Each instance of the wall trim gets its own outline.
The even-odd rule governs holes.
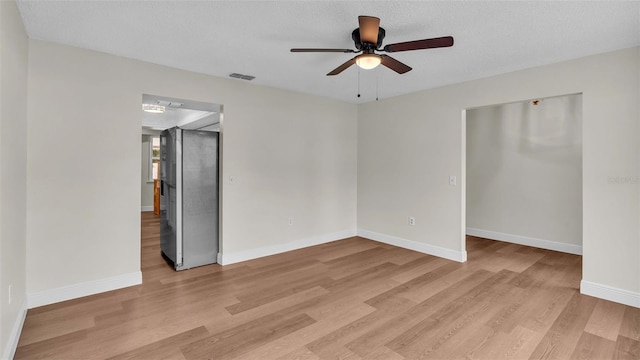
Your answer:
[[[154,211],[154,206],[152,205],[150,206],[141,206],[141,212],[147,212]]]
[[[25,298],[20,308],[18,315],[15,320],[14,324],[10,331],[8,339],[6,345],[2,354],[2,359],[13,359],[17,348],[18,343],[27,313],[27,302]]]
[[[27,294],[27,304],[29,309],[50,304],[64,301],[100,293],[137,285],[142,284],[142,275],[141,271],[131,273],[77,284],[70,285],[48,290]]]
[[[638,308],[640,308],[640,293],[630,291],[613,287],[592,282],[584,280],[582,280],[580,284],[580,293],[586,295],[595,297]]]
[[[394,236],[374,232],[363,229],[358,229],[357,234],[361,237],[404,248],[439,257],[459,262],[467,262],[467,254],[466,250],[458,251],[437,246],[414,241]]]
[[[579,245],[563,243],[549,240],[540,239],[517,235],[509,234],[498,232],[474,228],[466,227],[466,233],[467,235],[508,242],[528,246],[578,255],[583,255],[583,247]]]
[[[282,244],[261,247],[244,251],[225,253],[219,253],[217,257],[218,263],[222,265],[227,265],[235,263],[259,258],[286,252],[303,248],[322,244],[355,236],[357,235],[355,229],[348,229],[328,234],[315,236]]]

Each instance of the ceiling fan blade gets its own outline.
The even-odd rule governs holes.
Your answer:
[[[360,38],[362,42],[366,42],[371,43],[375,45],[378,39],[380,19],[376,17],[366,16],[358,16],[359,24]]]
[[[382,50],[386,52],[394,52],[416,50],[426,49],[430,48],[449,47],[453,45],[454,41],[453,37],[449,36],[444,37],[435,38],[412,41],[404,42],[386,45]]]
[[[355,62],[356,57],[355,57],[351,59],[339,66],[335,69],[328,73],[327,76],[331,76],[336,75],[340,73],[352,65],[356,63]]]
[[[314,48],[293,48],[289,51],[294,52],[328,52],[349,53],[354,53],[357,51],[350,49],[334,49]]]
[[[405,64],[387,55],[380,55],[381,59],[381,64],[400,74],[403,74],[411,70],[412,70],[412,68]]]

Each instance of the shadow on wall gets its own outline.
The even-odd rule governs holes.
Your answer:
[[[509,111],[519,111],[522,120],[520,149],[524,153],[537,153],[552,152],[547,160],[552,161],[568,150],[568,155],[578,155],[581,148],[582,130],[582,95],[569,95],[558,97],[532,100],[527,102],[506,105],[502,108],[506,116],[510,117]]]

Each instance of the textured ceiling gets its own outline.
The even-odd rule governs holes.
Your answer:
[[[17,0],[27,33],[32,38],[75,46],[192,71],[224,77],[232,73],[248,74],[256,77],[253,83],[359,103],[385,98],[564,60],[640,45],[640,2],[498,1],[440,1],[89,1],[31,1]],[[384,44],[450,35],[456,39],[454,47],[395,53],[394,57],[412,67],[412,71],[401,76],[384,67],[366,71],[353,66],[336,77],[324,75],[354,55],[339,53],[289,53],[291,47],[354,48],[350,34],[358,25],[357,15],[378,16],[387,33]],[[359,74],[361,96],[357,99]]]

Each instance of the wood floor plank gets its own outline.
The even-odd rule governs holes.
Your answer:
[[[278,291],[276,287],[270,285],[265,288],[261,287],[249,295],[245,293],[237,295],[240,302],[227,306],[226,310],[233,315],[280,299],[303,291],[318,287],[324,287],[331,283],[331,279],[323,276],[319,273],[317,277],[299,279],[293,278],[289,283],[289,287]],[[272,291],[268,291],[270,287]]]
[[[615,342],[620,331],[625,310],[625,306],[607,301],[601,300],[603,301],[598,301],[590,318],[585,327],[585,331],[589,333]]]
[[[447,335],[447,341],[443,341],[433,355],[448,358],[466,358],[479,353],[476,349],[481,349],[489,344],[495,347],[496,341],[503,341],[504,333],[498,329],[500,324],[510,317],[514,315],[513,299],[521,298],[524,290],[504,283],[500,283],[495,286],[490,297],[485,300],[484,308],[480,307],[475,311],[471,308],[464,318],[457,320],[457,324]],[[522,344],[508,344],[509,348],[522,349]],[[494,356],[507,354],[503,350],[502,354],[494,354]],[[541,334],[537,341],[541,339]]]
[[[211,335],[204,326],[200,326],[200,327],[186,331],[177,335],[171,336],[155,342],[109,358],[109,360],[124,360],[147,359],[165,360],[185,358],[184,357],[180,348],[181,347]]]
[[[218,276],[227,276],[232,274],[245,273],[249,273],[252,271],[248,267],[237,264],[233,264],[223,267],[219,265],[197,267],[193,268],[188,271],[181,271],[174,274],[169,273],[173,269],[167,268],[166,264],[162,264],[163,274],[158,281],[163,285],[167,285],[175,283],[184,283],[190,280],[213,276],[213,274],[218,274]],[[236,269],[241,268],[240,271]]]
[[[50,337],[45,340],[29,344],[21,344],[16,350],[15,359],[52,359],[57,357],[59,353],[67,352],[67,354],[74,345],[87,339],[87,330],[81,330],[80,331],[68,333],[58,336]]]
[[[530,357],[532,359],[568,359],[572,354],[594,309],[597,299],[576,293],[572,298],[541,341]]]
[[[74,358],[86,360],[107,358],[131,351],[193,329],[193,324],[220,318],[221,312],[219,308],[203,306],[198,312],[187,311],[182,313],[179,309],[166,309],[158,314],[141,317],[108,326],[95,327],[88,332],[87,343],[92,343],[91,347],[80,347],[73,352]]]
[[[375,306],[380,303],[384,303],[388,299],[398,295],[418,290],[423,287],[429,286],[429,284],[447,274],[457,269],[459,265],[451,261],[423,274],[404,282],[401,284],[371,299],[367,300],[368,304]]]
[[[393,277],[393,280],[403,283],[410,281],[444,265],[451,263],[448,260],[432,256],[423,256],[417,259],[414,259],[409,262],[402,264],[402,271]]]
[[[456,348],[464,332],[474,332],[486,322],[499,308],[492,306],[498,299],[506,294],[512,287],[507,284],[509,279],[515,274],[507,270],[503,270],[478,286],[468,294],[439,310],[426,319],[386,344],[392,350],[408,358],[413,359],[435,357],[445,358],[452,357],[451,349]],[[443,324],[438,326],[434,324]]]
[[[494,360],[505,359],[527,359],[534,350],[542,338],[545,333],[540,333],[521,326],[516,326],[511,332],[506,333],[496,329],[488,329],[486,335],[482,334],[482,340],[478,342],[476,346],[467,348],[467,352],[464,357],[467,359],[490,359]]]
[[[80,316],[62,316],[57,310],[49,313],[44,313],[32,316],[28,316],[24,326],[31,330],[23,337],[21,335],[20,345],[28,345],[54,337],[75,333],[80,331],[92,328],[95,324],[94,317],[90,315]]]
[[[301,347],[296,349],[293,351],[286,353],[286,354],[274,359],[275,360],[321,360],[318,356],[311,351],[305,347]],[[253,357],[246,360],[252,360],[256,358]],[[268,360],[268,357],[264,358]]]
[[[374,309],[361,302],[357,305],[337,308],[334,312],[327,313],[320,319],[316,319],[315,323],[308,326],[293,333],[284,336],[276,340],[263,345],[238,357],[239,360],[268,359],[278,359],[282,358],[289,353],[291,349],[305,347],[303,348],[317,357],[319,356],[310,350],[304,345],[326,335],[332,331],[334,327],[339,327],[355,321],[371,313]]]
[[[571,356],[571,360],[580,360],[603,359],[612,359],[615,351],[616,342],[584,331],[579,341]]]
[[[640,341],[640,308],[634,308],[629,306],[625,306],[625,310],[622,321],[619,335],[635,340]]]
[[[333,316],[333,314],[343,312],[345,307],[352,307],[359,308],[362,304],[373,312],[373,307],[366,303],[366,299],[398,285],[395,281],[387,279],[382,279],[358,291],[346,291],[341,293],[329,292],[317,301],[313,307],[309,307],[304,310],[308,315],[317,320],[325,319],[327,317]]]
[[[500,252],[500,250],[507,247],[512,244],[500,241],[485,239],[480,238],[471,236],[467,236],[466,239],[468,248],[473,249],[476,244],[481,243],[481,248],[475,247],[480,251],[475,251],[468,254],[468,260],[472,260],[476,261],[484,259],[486,256],[486,254],[494,254]]]
[[[189,296],[187,292],[175,291],[169,291],[165,294],[144,296],[123,302],[123,309],[113,313],[99,314],[94,317],[97,329],[122,326],[122,324],[145,326],[165,323],[169,321],[183,321],[187,318],[196,316],[207,317],[221,317],[229,314],[223,307],[238,300],[229,295],[219,296],[217,291],[212,289],[207,291],[200,291],[196,297]],[[161,317],[156,316],[161,313]]]
[[[463,278],[448,288],[418,304],[409,310],[382,324],[372,328],[366,333],[347,344],[347,347],[366,358],[377,347],[385,344],[391,341],[399,335],[418,325],[422,321],[478,286],[489,278],[493,274],[485,270],[478,270],[468,276]],[[386,305],[376,300],[372,306],[379,307]],[[385,297],[385,303],[392,300]],[[393,328],[393,332],[388,330]]]
[[[214,334],[181,347],[182,352],[187,360],[212,359],[231,359],[256,347],[269,342],[312,324],[316,322],[312,318],[305,314],[301,314],[287,318],[281,318],[277,316],[269,315],[251,322],[243,324],[223,332]]]
[[[321,357],[321,359],[327,359],[352,360],[368,360],[361,357],[357,354],[346,348],[337,346],[336,347],[330,357]]]
[[[399,297],[395,297],[385,303],[385,306],[379,308],[372,312],[338,328],[330,333],[307,344],[307,348],[322,357],[332,353],[331,349],[336,346],[343,346],[367,332],[372,328],[376,327],[393,319],[400,313],[402,313],[415,306],[416,304],[408,300]]]
[[[319,304],[323,304],[325,299],[330,298],[330,294],[326,289],[318,287],[307,290],[276,301],[268,303],[252,309],[233,315],[229,314],[215,318],[200,319],[202,323],[213,332],[219,332],[228,330],[237,326],[260,318],[267,314],[273,314],[281,316],[285,316],[295,314],[307,314],[309,310]]]
[[[333,247],[323,247],[323,252],[313,255],[314,259],[325,263],[347,256],[362,252],[363,251],[379,247],[379,243],[371,241],[341,241],[329,243]],[[357,240],[357,238],[351,238],[351,240]]]
[[[628,338],[624,336],[619,336],[616,342],[613,359],[616,360],[635,360],[640,359],[640,341]]]
[[[419,252],[398,247],[393,247],[387,248],[387,261],[399,265],[404,265],[411,262],[425,258],[424,254]]]
[[[466,237],[468,262],[460,263],[357,237],[225,266],[214,264],[177,272],[160,257],[158,216],[144,212],[141,217],[141,257],[142,285],[81,298],[29,310],[14,359],[80,360],[127,359],[214,359],[355,359],[413,360],[418,358],[513,359],[539,358],[586,359],[640,359],[640,309],[613,303],[580,294],[581,256],[472,237]]]
[[[381,247],[376,247],[358,253],[354,253],[347,256],[342,257],[323,263],[330,267],[326,274],[330,277],[337,280],[363,271],[370,267],[388,263],[390,263],[387,257],[388,250]],[[359,258],[367,258],[368,262],[357,261],[353,260]]]
[[[516,326],[523,326],[538,332],[543,333],[549,330],[559,315],[576,292],[570,289],[549,289],[533,286],[532,287],[523,289],[522,298],[516,297],[509,300],[514,300],[512,312],[508,317],[504,318],[499,321],[491,325],[504,332],[511,332]],[[520,305],[519,301],[523,301]]]
[[[461,266],[457,266],[451,271],[433,280],[432,282],[418,286],[411,290],[402,292],[399,296],[401,296],[417,303],[420,303],[445,290],[461,279],[465,278],[478,270],[471,267]]]
[[[403,360],[406,358],[384,346],[380,346],[373,349],[373,351],[368,354],[366,358],[368,360]]]

